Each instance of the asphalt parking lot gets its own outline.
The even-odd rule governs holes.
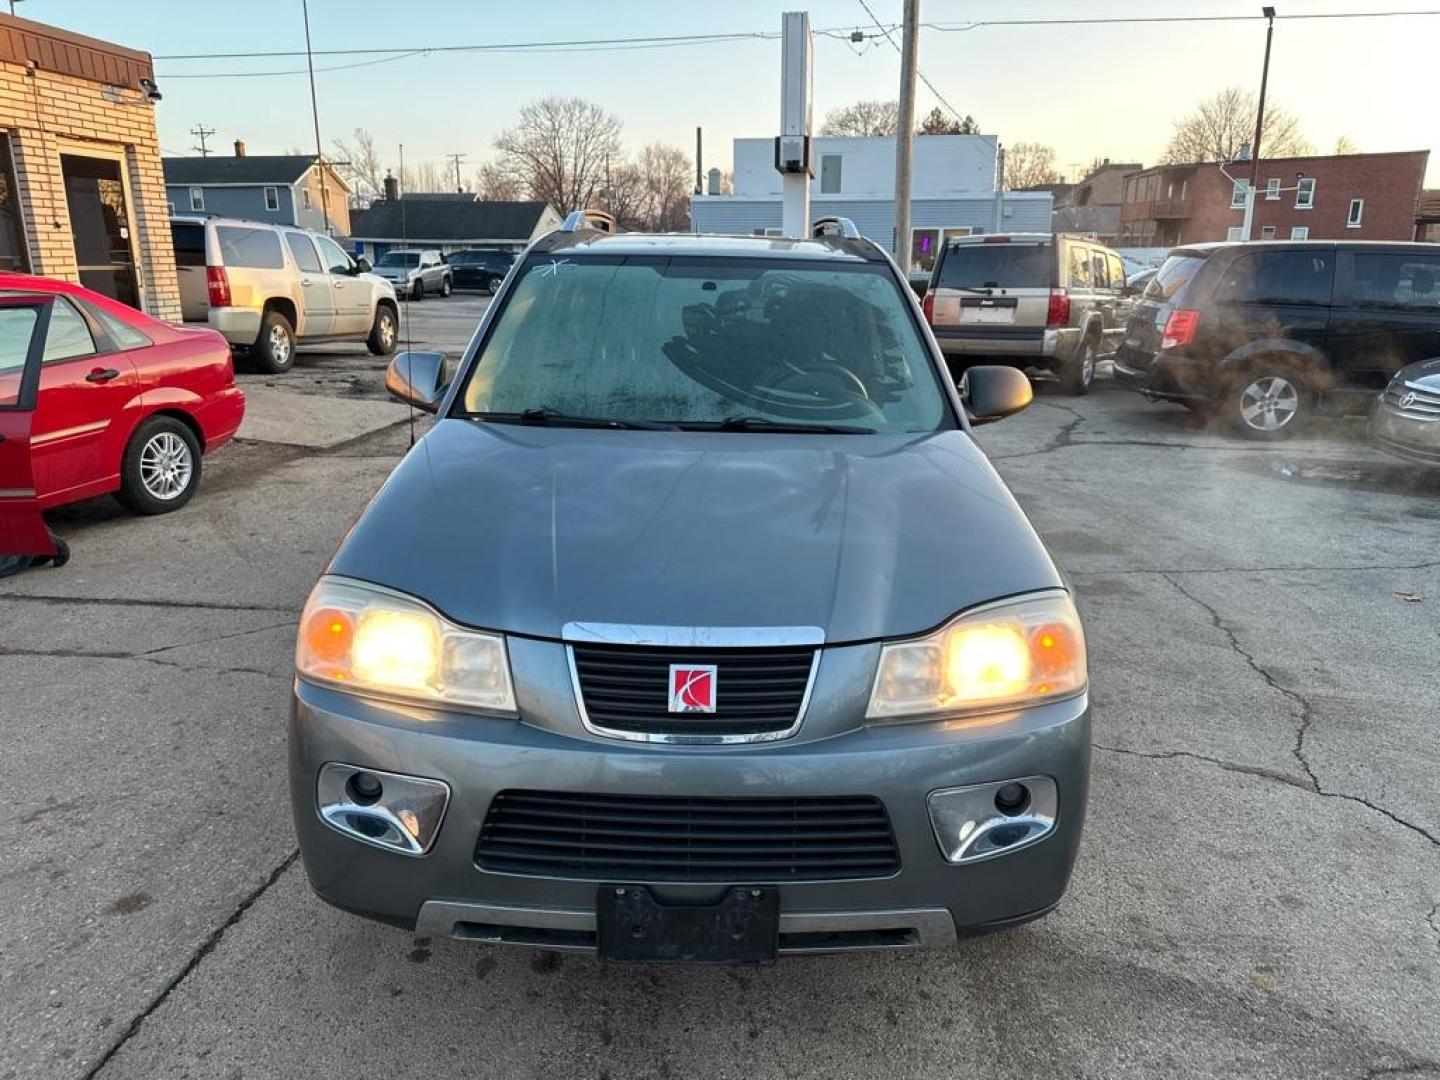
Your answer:
[[[409,444],[405,410],[382,404],[380,360],[339,346],[303,352],[292,374],[242,380],[265,398],[265,427],[213,457],[195,502],[169,518],[135,519],[104,500],[66,509],[51,522],[72,544],[72,563],[0,583],[0,784],[12,809],[0,828],[0,1078],[536,1076],[615,1077],[1440,1077],[1440,663],[1440,473],[1425,476],[1366,447],[1358,421],[1322,422],[1311,437],[1274,447],[1241,443],[1103,383],[1086,399],[1042,396],[1027,412],[979,435],[1077,591],[1090,638],[1096,741],[1089,821],[1069,896],[1047,920],[943,952],[808,958],[761,970],[605,967],[589,959],[422,939],[337,912],[312,897],[297,859],[285,782],[285,727],[294,629],[301,602],[338,541]],[[461,296],[409,306],[411,342],[458,355],[486,301]],[[341,416],[323,398],[362,406]]]

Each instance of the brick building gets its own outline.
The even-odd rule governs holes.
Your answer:
[[[1409,240],[1415,235],[1417,207],[1429,151],[1261,159],[1251,239],[1340,239]],[[1240,239],[1245,200],[1243,183],[1232,183],[1215,163],[1158,166],[1131,174],[1125,179],[1124,200],[1120,209],[1120,245],[1137,247],[1169,247],[1187,243]],[[1240,181],[1249,181],[1249,162],[1228,163],[1224,169]]]
[[[180,321],[181,309],[154,112],[153,68],[149,54],[0,13],[0,269],[18,270],[75,281],[167,320]]]

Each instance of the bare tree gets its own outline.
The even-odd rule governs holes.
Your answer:
[[[1338,156],[1353,155],[1361,152],[1359,147],[1352,138],[1344,134],[1342,134],[1337,138],[1333,153]]]
[[[350,187],[352,192],[352,202],[364,204],[383,195],[385,170],[373,137],[365,128],[356,127],[351,141],[336,139],[333,143],[334,168]]]
[[[979,127],[973,116],[966,114],[963,119],[956,119],[948,116],[937,106],[924,117],[917,128],[916,135],[928,135],[979,134]]]
[[[677,147],[657,142],[643,148],[635,162],[640,174],[644,195],[644,216],[647,227],[655,231],[683,231],[689,227],[689,197],[693,189],[692,164],[686,151]]]
[[[1161,160],[1165,164],[1235,160],[1243,146],[1253,141],[1257,103],[1255,94],[1233,85],[1198,103],[1192,112],[1174,122],[1174,130]],[[1304,137],[1297,118],[1282,106],[1269,103],[1266,110],[1260,150],[1264,157],[1302,156],[1313,151],[1313,147]]]
[[[645,183],[643,173],[636,163],[620,161],[611,163],[601,191],[603,208],[612,215],[621,228],[633,230],[649,230],[652,226],[647,216]]]
[[[504,164],[525,178],[530,194],[547,202],[562,214],[593,205],[603,184],[607,158],[620,161],[621,120],[594,104],[579,98],[549,97],[523,106],[517,125],[498,134],[494,144]]]
[[[431,160],[407,165],[399,174],[400,185],[405,193],[428,193],[445,192],[451,190],[451,171]]]
[[[863,100],[828,112],[820,131],[823,136],[846,136],[855,137],[878,136],[894,136],[898,125],[898,103],[894,101]]]
[[[1030,142],[1018,142],[1005,148],[1005,162],[1004,187],[1009,190],[1022,190],[1046,184],[1058,183],[1064,178],[1055,165],[1055,152],[1053,148],[1042,144]]]
[[[520,201],[528,198],[530,194],[526,186],[525,179],[503,161],[485,162],[476,170],[473,181],[473,187],[481,199],[495,201]]]

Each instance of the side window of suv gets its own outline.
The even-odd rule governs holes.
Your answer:
[[[1224,273],[1215,294],[1217,300],[1239,303],[1252,303],[1326,306],[1330,304],[1334,263],[1333,252],[1320,251],[1283,251],[1245,254],[1238,257]]]
[[[285,232],[286,241],[300,271],[304,273],[322,273],[322,266],[320,260],[309,237],[302,233]]]
[[[1354,255],[1354,280],[1353,291],[1355,302],[1361,306],[1420,311],[1432,314],[1440,313],[1440,257],[1403,254],[1358,254]]]
[[[328,273],[334,275],[350,275],[352,271],[352,264],[350,259],[340,247],[328,238],[321,236],[317,236],[313,238],[320,250],[321,258],[326,267]]]
[[[1115,253],[1107,253],[1106,258],[1108,262],[1111,288],[1118,290],[1124,288],[1127,278],[1123,261]]]
[[[1080,244],[1071,244],[1069,248],[1069,287],[1076,288],[1090,288],[1092,284],[1092,276],[1089,249]]]
[[[1091,257],[1093,281],[1094,287],[1098,289],[1106,289],[1110,288],[1108,265],[1104,254],[1098,251],[1093,251]]]

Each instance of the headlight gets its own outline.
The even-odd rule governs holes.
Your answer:
[[[927,714],[976,712],[1034,704],[1079,693],[1088,684],[1086,652],[1082,627],[1068,593],[1053,591],[988,605],[966,613],[924,638],[883,645],[866,719],[884,719]]]
[[[345,688],[511,714],[516,711],[504,637],[455,626],[419,601],[388,590],[348,580],[325,577],[313,589],[301,619],[296,654],[297,672],[304,678]]]

